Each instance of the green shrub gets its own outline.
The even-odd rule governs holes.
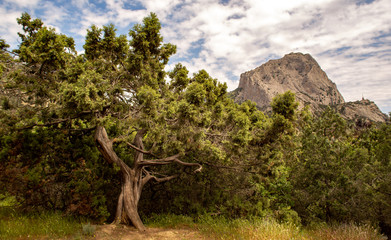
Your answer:
[[[96,226],[90,224],[90,222],[88,222],[88,223],[82,226],[82,231],[83,235],[90,236],[94,236],[94,234],[96,230]]]

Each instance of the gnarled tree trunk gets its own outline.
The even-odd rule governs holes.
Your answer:
[[[189,163],[183,162],[178,159],[179,155],[175,155],[167,158],[148,160],[144,160],[144,154],[154,155],[149,152],[144,150],[142,139],[145,132],[146,131],[140,130],[137,133],[133,144],[127,143],[130,147],[136,150],[133,167],[131,168],[120,159],[114,151],[113,146],[114,141],[109,139],[106,131],[104,127],[98,125],[95,135],[95,140],[99,150],[108,162],[117,164],[120,168],[122,180],[121,192],[118,201],[116,215],[114,223],[126,222],[129,220],[139,231],[144,231],[145,227],[140,218],[138,212],[138,204],[141,194],[143,186],[150,180],[153,179],[159,182],[169,180],[177,176],[174,175],[162,178],[158,178],[152,175],[145,167],[159,165],[166,165],[174,162],[186,166],[197,166],[198,168],[195,172],[201,171],[202,167],[199,163]]]

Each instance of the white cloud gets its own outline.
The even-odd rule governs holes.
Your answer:
[[[28,12],[32,19],[37,18],[35,15],[38,9],[42,10],[43,15],[38,17],[44,21],[45,25],[55,28],[58,32],[61,31],[60,26],[62,22],[66,15],[65,10],[61,7],[56,6],[50,2],[41,2],[38,0],[19,0],[15,1],[5,1],[0,7],[0,14],[2,17],[2,21],[0,25],[0,36],[6,40],[11,46],[11,48],[16,48],[19,43],[19,38],[17,34],[19,32],[23,32],[22,27],[17,24],[17,18],[20,18],[23,12]]]
[[[5,9],[1,8],[0,9],[0,14],[2,17],[2,19],[0,27],[0,37],[6,40],[7,43],[11,45],[11,48],[16,48],[18,43],[18,37],[17,33],[22,31],[22,28],[17,24],[16,19],[20,17],[21,16],[21,12],[17,11],[8,11],[8,13]]]
[[[237,87],[240,73],[253,69],[271,58],[278,58],[290,52],[302,52],[311,54],[334,82],[335,82],[347,101],[360,99],[362,95],[376,102],[385,111],[391,111],[389,92],[391,92],[391,13],[391,0],[377,0],[369,4],[359,4],[354,0],[294,0],[232,0],[220,5],[216,0],[141,0],[137,1],[119,0],[103,0],[96,2],[85,0],[74,0],[63,6],[47,1],[40,5],[38,0],[20,0],[14,1],[6,0],[0,9],[3,20],[0,26],[0,34],[12,43],[17,37],[16,32],[20,30],[15,20],[26,7],[35,10],[39,9],[44,10],[44,20],[59,29],[76,33],[79,38],[84,37],[87,29],[93,24],[100,26],[113,22],[121,32],[126,34],[135,22],[139,22],[151,12],[155,12],[163,24],[162,33],[165,41],[177,45],[177,53],[169,64],[181,61],[192,73],[204,68],[214,77],[226,82],[231,90]],[[131,10],[135,5],[138,10]],[[105,9],[100,8],[104,5]]]
[[[161,21],[164,21],[166,16],[167,16],[173,12],[174,11],[174,7],[183,2],[184,1],[178,0],[158,0],[160,1],[152,0],[147,0],[143,1],[143,5],[144,5],[148,12],[153,12],[157,14],[159,16],[161,16]]]
[[[40,17],[46,25],[55,28],[57,32],[61,32],[61,29],[63,22],[69,22],[67,21],[66,21],[70,14],[68,13],[67,9],[62,6],[57,6],[55,5],[51,2],[46,2],[42,5],[43,11],[44,13],[42,17]]]
[[[294,51],[308,52],[314,56],[333,81],[339,86],[341,91],[347,100],[356,100],[361,98],[361,89],[366,89],[368,98],[377,101],[384,101],[391,88],[389,81],[391,65],[390,57],[384,56],[384,51],[391,51],[389,37],[382,40],[389,42],[380,46],[376,45],[370,46],[378,41],[376,37],[383,32],[391,33],[391,15],[387,13],[391,8],[391,2],[386,0],[379,0],[372,3],[358,6],[352,1],[333,1],[329,0],[321,1],[263,1],[249,0],[247,1],[232,1],[225,5],[218,4],[214,1],[194,1],[184,5],[179,9],[180,14],[173,14],[172,19],[177,19],[181,22],[168,22],[163,32],[167,34],[169,41],[178,45],[179,54],[178,59],[190,57],[185,63],[196,69],[205,68],[211,75],[228,82],[231,90],[237,87],[238,82],[234,83],[233,74],[238,80],[240,73],[254,68],[272,56],[281,57],[285,54]],[[201,44],[201,52],[196,58],[191,52],[195,43]],[[358,87],[348,87],[354,79]],[[368,85],[374,77],[377,85]],[[374,89],[379,85],[387,86],[379,90]],[[362,54],[369,54],[375,56],[364,58]],[[337,51],[349,47],[349,51]],[[383,70],[375,71],[380,66]]]
[[[71,5],[79,9],[83,9],[84,7],[88,6],[88,0],[71,0]]]
[[[32,7],[37,6],[40,1],[41,0],[5,0],[6,3],[9,3],[13,5],[17,5],[19,7]]]

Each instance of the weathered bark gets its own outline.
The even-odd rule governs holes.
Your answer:
[[[121,192],[118,199],[117,208],[115,218],[113,222],[113,224],[118,224],[122,221],[126,221],[127,217],[122,215],[123,209],[123,199],[124,195],[123,191],[123,187],[121,185]]]
[[[115,219],[113,223],[127,222],[128,218],[134,226],[140,231],[144,231],[145,228],[138,214],[138,205],[143,187],[149,180],[153,179],[158,182],[167,181],[176,177],[176,175],[159,178],[151,174],[146,168],[147,166],[162,165],[166,165],[172,163],[177,163],[186,166],[196,166],[198,167],[195,172],[201,171],[202,167],[200,164],[183,162],[178,159],[179,155],[176,155],[162,159],[144,160],[144,154],[156,155],[144,150],[144,146],[142,141],[143,135],[146,133],[142,130],[138,131],[134,140],[134,144],[126,143],[136,150],[133,167],[131,168],[117,156],[113,149],[113,141],[108,138],[107,133],[104,127],[98,125],[95,135],[95,140],[98,148],[107,162],[117,164],[120,168],[122,177],[121,192],[119,196]]]
[[[145,228],[139,216],[137,208],[138,206],[138,201],[140,197],[141,191],[139,191],[141,183],[141,176],[140,171],[136,171],[127,166],[116,154],[113,149],[113,141],[108,138],[105,128],[99,125],[96,130],[95,136],[95,140],[97,144],[99,150],[108,162],[117,164],[120,168],[122,176],[122,180],[121,193],[119,197],[116,215],[115,223],[120,223],[124,215],[126,216],[138,230],[144,231]]]

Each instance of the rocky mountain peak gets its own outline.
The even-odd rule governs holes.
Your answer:
[[[298,108],[302,108],[306,105],[309,105],[311,110],[315,113],[322,111],[325,106],[331,106],[337,109],[343,115],[340,110],[344,110],[349,113],[349,120],[354,114],[354,110],[359,116],[367,115],[370,120],[377,121],[384,118],[378,116],[385,115],[376,107],[371,107],[370,110],[366,110],[362,113],[358,113],[359,106],[370,106],[356,103],[353,111],[351,106],[343,108],[345,104],[344,98],[338,90],[335,83],[330,80],[327,75],[312,56],[308,54],[296,53],[290,53],[280,59],[272,60],[250,71],[241,74],[240,79],[239,87],[231,93],[236,102],[242,102],[246,100],[255,101],[260,109],[267,112],[271,110],[270,104],[274,96],[285,92],[289,90],[296,94],[296,98],[300,104]]]
[[[283,93],[290,90],[296,94],[296,97],[302,107],[309,104],[312,110],[316,111],[320,109],[319,105],[330,105],[342,103],[345,101],[336,86],[327,76],[312,56],[308,54],[296,53],[291,53],[278,60],[271,60],[253,70],[241,74],[240,79],[239,87],[236,91],[235,101],[241,102],[248,99],[256,102],[261,109],[266,111],[270,110],[270,103],[273,97],[277,94]]]

